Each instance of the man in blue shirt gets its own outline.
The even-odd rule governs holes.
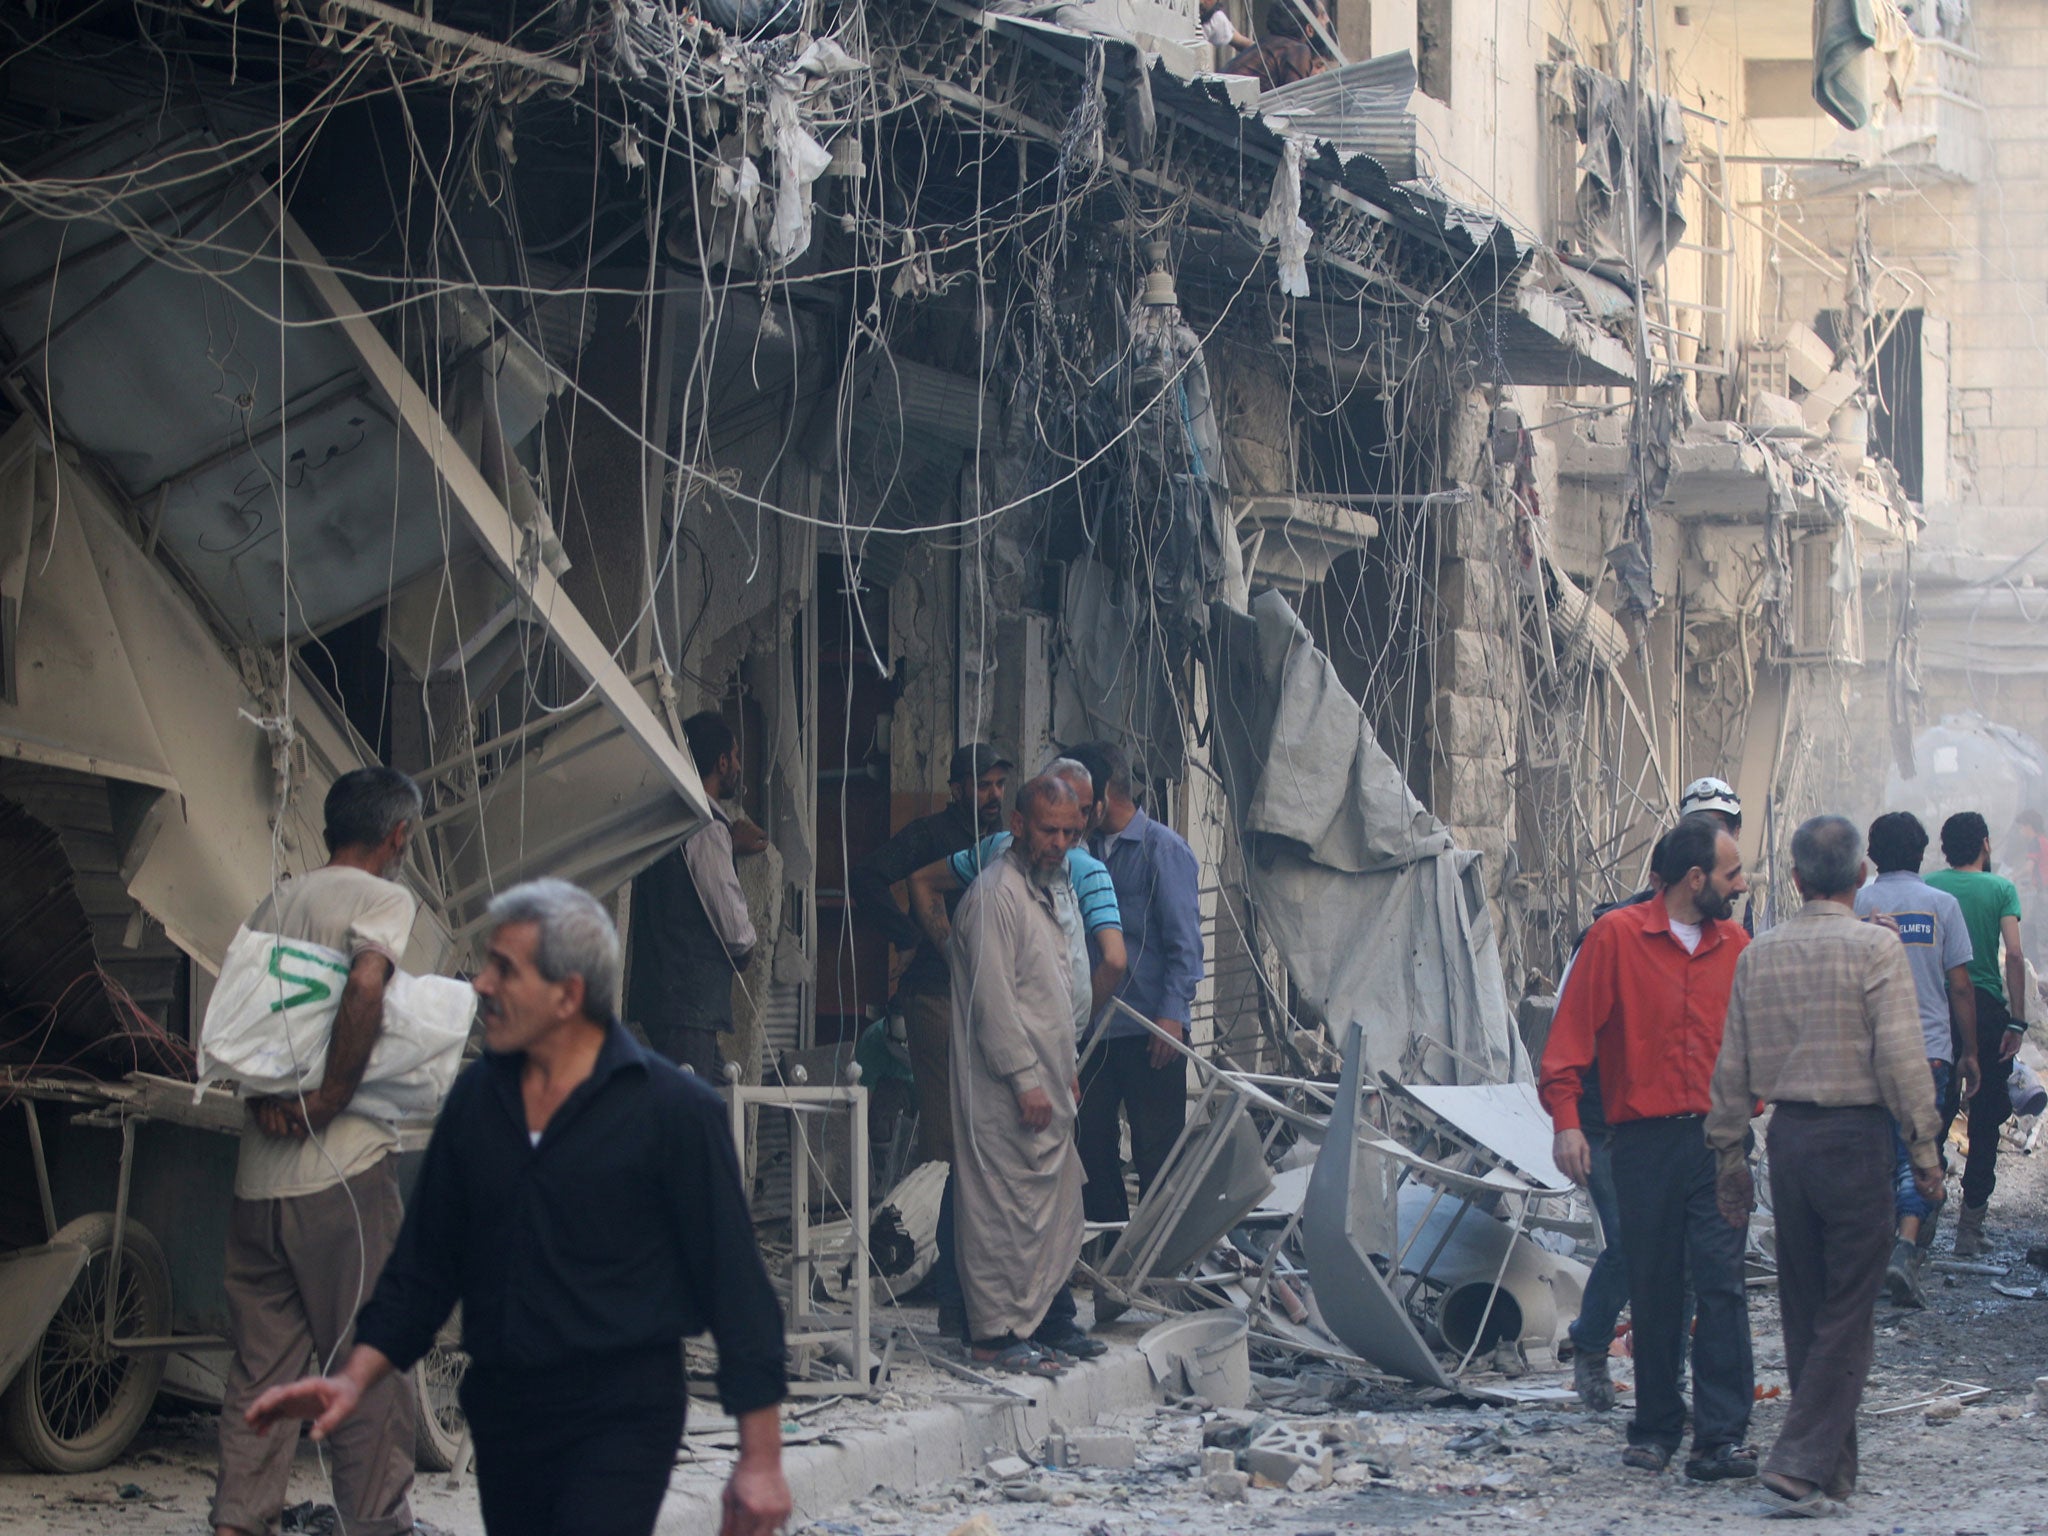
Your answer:
[[[1856,895],[1855,908],[1860,917],[1889,914],[1895,922],[1914,976],[1925,1050],[1938,1105],[1947,1099],[1952,1071],[1961,1074],[1961,1098],[1973,1097],[1977,1078],[1975,998],[1969,970],[1975,949],[1957,898],[1922,881],[1920,872],[1929,837],[1922,823],[1910,813],[1898,812],[1879,816],[1869,827],[1867,848],[1879,875]],[[1897,1237],[1886,1275],[1887,1295],[1895,1305],[1926,1306],[1917,1278],[1921,1259],[1932,1240],[1937,1209],[1917,1190],[1906,1143],[1894,1130]],[[1968,1048],[1958,1057],[1957,1042],[1965,1042]]]
[[[1094,741],[1071,750],[1101,787],[1102,822],[1096,850],[1108,868],[1117,896],[1129,970],[1116,996],[1174,1037],[1185,1042],[1196,989],[1203,976],[1197,862],[1186,841],[1135,804],[1128,758],[1115,744]],[[1148,1190],[1183,1128],[1187,1094],[1187,1058],[1119,1012],[1097,1026],[1103,1035],[1081,1071],[1082,1101],[1075,1131],[1087,1177],[1085,1204],[1089,1221],[1124,1221],[1130,1218],[1119,1147],[1119,1109],[1128,1117],[1140,1197]]]

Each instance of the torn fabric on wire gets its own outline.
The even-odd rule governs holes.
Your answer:
[[[1277,243],[1276,264],[1281,293],[1303,299],[1310,294],[1305,260],[1314,231],[1301,216],[1302,187],[1301,175],[1306,149],[1305,140],[1289,135],[1285,140],[1285,151],[1275,173],[1271,197],[1259,227],[1263,238]]]

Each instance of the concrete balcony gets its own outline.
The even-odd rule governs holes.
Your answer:
[[[1236,497],[1232,509],[1250,580],[1256,585],[1267,585],[1295,595],[1323,581],[1336,559],[1347,552],[1361,551],[1379,531],[1378,521],[1370,515],[1339,503],[1295,495],[1278,494]]]
[[[1814,171],[1800,176],[1801,192],[1811,195],[1853,191],[1884,184],[1923,184],[1931,179],[1960,183],[1977,183],[1989,167],[1984,107],[1979,86],[1980,55],[1964,46],[1939,38],[1916,38],[1917,54],[1901,107],[1891,107],[1878,124],[1839,136],[1834,151],[1862,162],[1862,169],[1840,172]]]

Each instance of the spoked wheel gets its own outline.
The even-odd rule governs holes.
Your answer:
[[[458,1347],[460,1310],[438,1336],[434,1347],[414,1366],[412,1374],[416,1408],[415,1461],[420,1470],[442,1472],[454,1470],[467,1426],[458,1398],[458,1390],[469,1359]]]
[[[147,1230],[131,1219],[126,1224],[118,1275],[113,1266],[114,1216],[97,1212],[74,1220],[55,1234],[54,1242],[80,1244],[88,1250],[86,1264],[0,1403],[0,1421],[14,1447],[36,1469],[60,1473],[90,1472],[111,1463],[129,1443],[147,1416],[167,1364],[162,1354],[130,1355],[108,1348],[106,1323],[109,1288],[115,1293],[112,1338],[162,1337],[171,1331],[171,1281],[161,1248]]]

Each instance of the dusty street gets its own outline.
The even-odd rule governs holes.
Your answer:
[[[1311,1367],[1292,1380],[1262,1373],[1257,1413],[1335,1427],[1333,1485],[1309,1493],[1251,1487],[1240,1501],[1211,1495],[1201,1467],[1203,1436],[1229,1438],[1228,1422],[1169,1406],[1147,1407],[1097,1425],[1065,1424],[1071,1437],[1094,1429],[1129,1434],[1136,1447],[1134,1468],[1005,1468],[924,1488],[885,1488],[842,1509],[800,1508],[795,1529],[839,1536],[944,1536],[979,1516],[1001,1534],[1087,1532],[1100,1536],[1270,1531],[1289,1536],[1374,1527],[1447,1530],[1475,1519],[1538,1522],[1596,1535],[1702,1526],[1742,1531],[1761,1519],[1766,1499],[1754,1486],[1693,1487],[1674,1471],[1654,1480],[1618,1466],[1625,1411],[1595,1420],[1568,1402],[1509,1408],[1448,1405],[1407,1389],[1360,1383]],[[2048,1529],[2048,1424],[2032,1386],[2048,1366],[2048,1300],[2001,1296],[1991,1275],[1939,1271],[1928,1313],[1880,1310],[1877,1368],[1866,1401],[1863,1489],[1836,1529],[1880,1536],[1962,1536]],[[144,1536],[198,1531],[205,1519],[213,1466],[211,1417],[163,1403],[128,1456],[99,1475],[40,1477],[11,1464],[0,1475],[0,1525],[66,1536],[111,1531]],[[911,1414],[973,1396],[957,1380],[901,1355],[891,1394],[873,1402],[791,1406],[792,1459],[834,1457],[842,1435],[906,1424]],[[2023,1256],[2048,1230],[2048,1159],[2008,1157],[1994,1207],[1995,1262],[2010,1263],[2014,1286],[2048,1282]],[[694,1530],[688,1496],[704,1497],[724,1475],[715,1414],[695,1417],[691,1451],[678,1466],[665,1529]],[[414,1500],[421,1521],[461,1536],[482,1532],[472,1484],[423,1473]],[[1768,1288],[1751,1293],[1761,1392],[1784,1387],[1775,1296]],[[1867,1413],[1933,1396],[1944,1380],[1991,1389],[1948,1419]],[[294,1478],[293,1501],[324,1502],[325,1468],[307,1445]],[[1783,1397],[1767,1396],[1758,1406],[1752,1439],[1767,1446],[1782,1416]],[[1126,1347],[1142,1328],[1131,1318],[1111,1332]]]

